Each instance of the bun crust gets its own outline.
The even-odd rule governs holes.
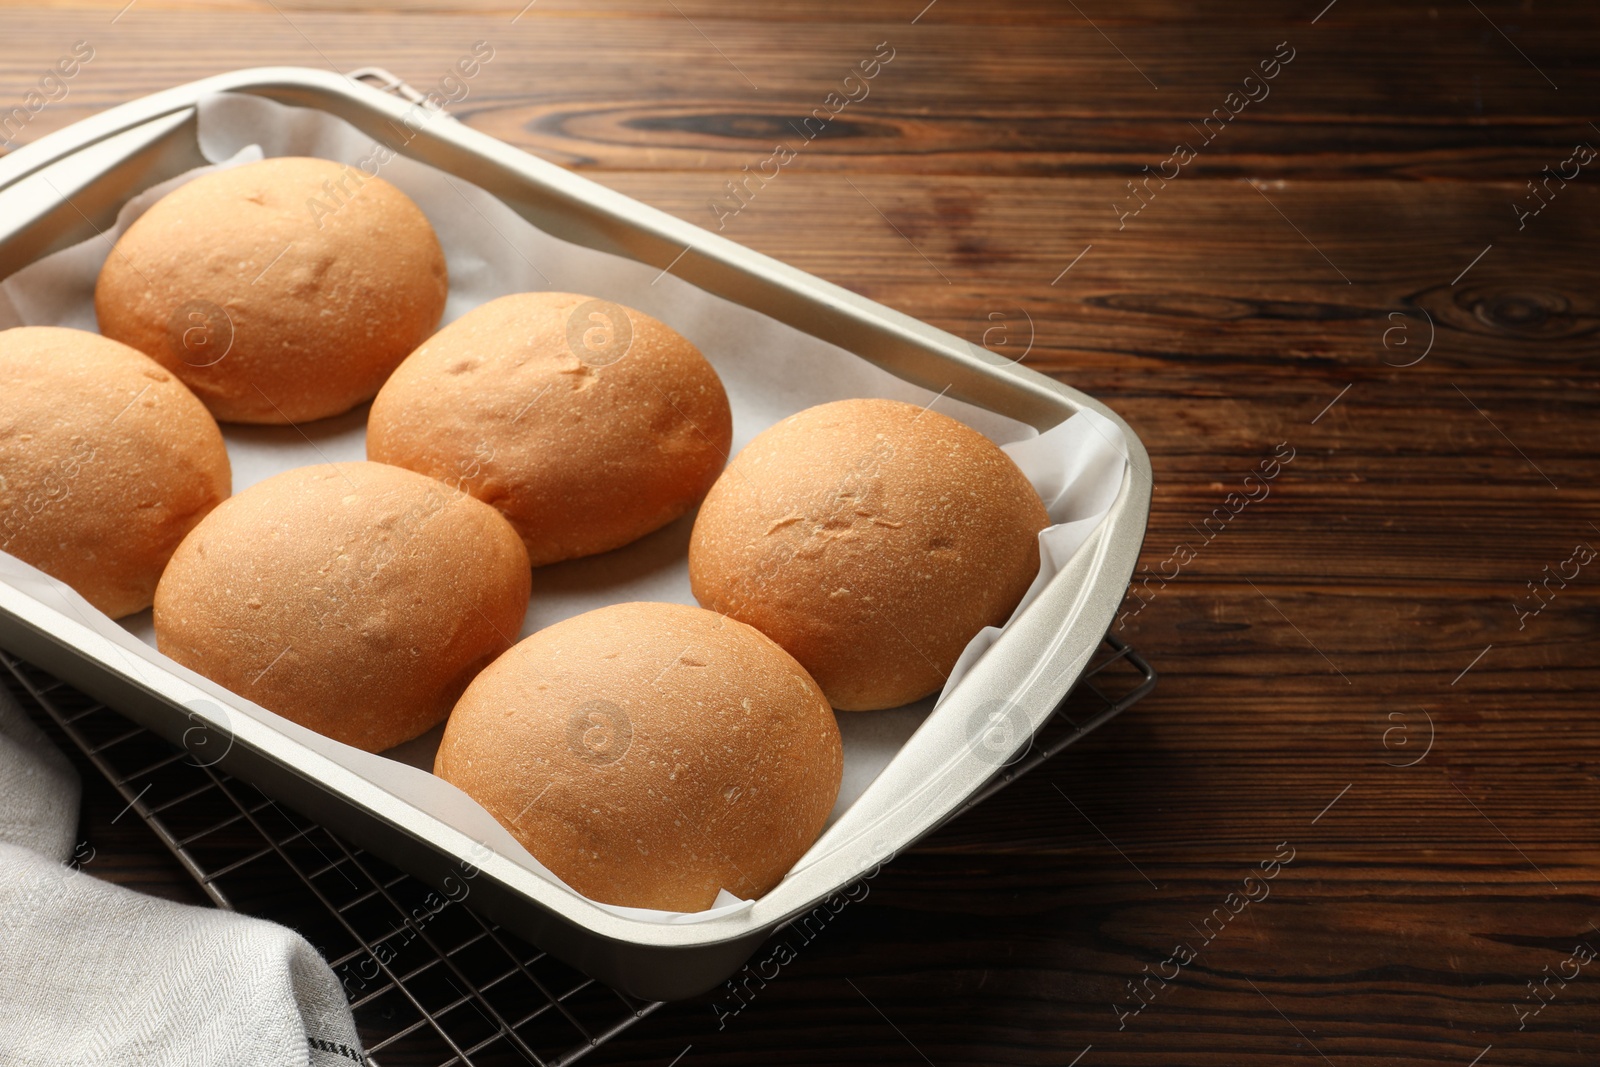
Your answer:
[[[320,159],[285,156],[204,175],[172,191],[149,208],[119,239],[96,281],[95,304],[101,332],[145,352],[183,380],[221,421],[280,424],[334,416],[372,398],[394,367],[437,327],[449,288],[444,254],[422,210],[394,186],[359,169]]]
[[[468,792],[550,869],[579,893],[607,904],[694,912],[711,906],[720,887],[750,899],[771,890],[816,839],[838,795],[843,755],[837,724],[819,688],[792,657],[751,627],[697,608],[665,603],[627,603],[598,609],[546,628],[521,642],[477,677],[452,714],[436,758],[435,773]]]
[[[703,502],[691,539],[689,565],[693,593],[703,606],[749,623],[783,646],[813,675],[836,709],[869,710],[901,706],[938,690],[969,640],[985,626],[1003,624],[1035,577],[1039,566],[1037,535],[1050,521],[1038,494],[1010,458],[987,438],[954,419],[913,405],[881,399],[855,399],[820,405],[791,416],[760,434],[736,457]]]
[[[159,651],[249,700],[325,735],[370,751],[381,751],[415,737],[441,721],[475,674],[512,644],[529,601],[530,575],[521,541],[494,509],[425,477],[390,466],[357,462],[294,469],[254,485],[211,513],[180,545],[156,591],[154,619]]]
[[[367,441],[368,459],[402,466],[455,485],[498,508],[521,533],[533,566],[604,552],[630,542],[682,516],[702,498],[721,470],[731,443],[731,416],[726,394],[715,371],[691,343],[667,326],[641,312],[576,294],[539,292],[506,296],[480,306],[441,330],[407,359],[387,382],[371,408]]]
[[[231,468],[218,425],[195,396],[175,377],[139,352],[93,333],[56,327],[21,327],[0,332],[0,548],[67,583],[108,616],[117,618],[149,608],[163,568],[185,535],[231,492]]]

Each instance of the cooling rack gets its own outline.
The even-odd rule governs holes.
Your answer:
[[[0,680],[81,769],[103,775],[218,907],[267,918],[298,930],[322,952],[343,984],[370,1061],[376,1067],[493,1067],[504,1063],[562,1067],[575,1062],[664,1005],[639,1001],[586,977],[473,911],[470,876],[435,890],[206,762],[206,754],[178,747],[51,676],[0,650]],[[1156,685],[1156,671],[1130,647],[1108,634],[1095,660],[1046,727],[1004,766],[956,815],[983,801],[1144,697]]]

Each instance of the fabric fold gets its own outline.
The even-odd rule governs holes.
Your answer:
[[[0,689],[0,1063],[22,1067],[103,1067],[142,1064],[176,1067],[332,1067],[366,1062],[342,988],[330,968],[304,937],[277,924],[215,909],[172,903],[114,885],[60,862],[71,854],[77,826],[79,781],[71,765],[4,689]]]

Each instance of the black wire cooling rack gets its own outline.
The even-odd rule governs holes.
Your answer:
[[[105,777],[219,907],[274,920],[299,931],[322,952],[343,984],[373,1067],[491,1067],[502,1064],[566,1067],[663,1005],[638,1001],[584,976],[474,912],[469,879],[437,891],[305,818],[44,672],[0,651],[0,679],[59,745]],[[1039,735],[956,814],[976,805],[1144,697],[1155,686],[1156,673],[1133,649],[1109,635],[1075,689]]]

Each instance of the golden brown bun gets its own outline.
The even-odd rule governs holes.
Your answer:
[[[407,359],[378,394],[369,419],[366,454],[373,460],[403,466],[460,487],[501,510],[522,535],[533,566],[604,552],[628,543],[682,516],[704,496],[722,468],[732,439],[728,399],[713,368],[690,342],[664,324],[637,311],[572,293],[524,293],[489,301],[440,331]]]
[[[859,398],[820,405],[791,416],[758,435],[734,460],[706,497],[693,528],[689,558],[691,586],[700,604],[755,626],[791,653],[815,678],[836,709],[869,710],[900,706],[938,690],[970,638],[985,626],[1003,624],[1038,573],[1037,535],[1050,521],[1038,494],[1012,460],[986,437],[948,417],[907,403]]]
[[[120,238],[98,277],[94,302],[101,332],[141,350],[182,378],[221,421],[276,424],[311,420],[341,413],[373,397],[393,368],[438,325],[448,288],[445,258],[430,224],[418,207],[394,186],[353,167],[319,159],[286,156],[207,174],[175,189],[149,208]]]
[[[230,464],[219,429],[207,410],[181,382],[139,352],[93,333],[56,327],[21,327],[0,332],[0,548],[65,582],[106,615],[116,618],[149,608],[161,572],[184,536],[231,491]]]
[[[415,737],[442,720],[473,676],[513,643],[529,600],[530,574],[519,538],[495,510],[410,471],[358,461],[289,470],[253,486],[219,507],[182,542],[156,590],[154,619],[159,651],[244,697],[331,738],[378,752]]]
[[[525,639],[478,676],[449,717],[434,771],[475,798],[547,867],[579,893],[604,903],[678,911],[699,911],[711,906],[720,887],[750,899],[771,890],[816,839],[837,797],[843,767],[838,726],[819,688],[792,657],[754,629],[697,608],[665,603],[627,603],[602,608],[555,624]]]

